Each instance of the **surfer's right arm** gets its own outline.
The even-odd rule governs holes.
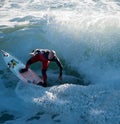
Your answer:
[[[20,72],[23,73],[27,71],[28,71],[29,68],[31,64],[32,64],[39,61],[39,59],[38,55],[31,57],[26,63],[26,64],[25,68],[21,69]]]
[[[28,71],[29,66],[32,64],[31,58],[27,61],[26,66],[26,67],[21,69],[20,72],[20,73],[24,73],[24,72]]]

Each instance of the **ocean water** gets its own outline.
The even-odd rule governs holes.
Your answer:
[[[48,83],[49,87],[46,88],[25,84],[18,79],[6,66],[1,55],[0,58],[0,124],[38,124],[42,123],[47,124],[82,124],[120,124],[120,58],[120,0],[42,0],[0,0],[0,48],[9,52],[25,63],[29,57],[29,52],[36,48],[54,49],[59,57],[64,66],[63,77],[63,82],[56,82],[58,75],[58,67],[53,63],[51,63],[48,72]],[[31,67],[37,74],[41,76],[41,63],[36,63]]]

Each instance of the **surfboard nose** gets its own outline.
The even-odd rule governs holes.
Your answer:
[[[2,50],[0,50],[3,56],[8,56],[9,55],[6,51]]]
[[[3,53],[5,51],[1,49],[0,51]]]

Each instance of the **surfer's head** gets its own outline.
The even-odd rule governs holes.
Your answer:
[[[48,59],[53,59],[54,56],[56,56],[56,52],[54,50],[50,50],[50,51],[48,55]]]
[[[34,56],[40,52],[40,49],[36,49],[34,50],[29,54],[32,56]]]

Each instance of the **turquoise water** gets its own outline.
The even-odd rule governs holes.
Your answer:
[[[0,123],[12,124],[16,123],[26,123],[30,124],[33,123],[37,124],[40,122],[49,123],[65,123],[66,121],[61,122],[63,118],[61,119],[57,119],[60,115],[61,111],[58,109],[64,108],[64,105],[67,106],[66,110],[68,111],[72,108],[75,113],[79,108],[73,106],[72,102],[77,100],[78,102],[76,104],[79,106],[84,105],[84,102],[79,105],[79,100],[80,97],[77,93],[77,97],[71,96],[76,91],[74,87],[78,88],[78,91],[81,92],[87,87],[89,89],[93,85],[97,86],[113,84],[119,88],[120,76],[120,46],[120,4],[119,0],[110,0],[112,1],[104,0],[87,0],[58,0],[60,1],[52,0],[26,0],[0,0],[0,48],[9,52],[25,63],[29,57],[29,52],[36,48],[54,49],[62,62],[64,67],[63,76],[63,80],[62,85],[60,82],[56,82],[58,75],[59,70],[52,62],[48,70],[48,84],[52,87],[45,90],[40,88],[41,92],[36,87],[32,86],[28,88],[13,75],[6,66],[3,61],[1,55],[0,58],[0,101],[4,101],[0,103]],[[41,69],[40,71],[41,63],[36,63],[31,68],[41,77]],[[34,101],[35,97],[42,98],[41,103]],[[48,121],[40,121],[40,116],[41,118],[46,115]],[[86,123],[85,118],[83,118],[82,124]],[[44,105],[43,99],[44,99],[48,102]],[[93,122],[90,117],[88,123]],[[53,98],[58,99],[55,101],[50,99]],[[61,103],[59,105],[55,102],[59,101]],[[79,112],[82,118],[84,114]],[[84,99],[87,106],[87,102],[85,97]],[[54,85],[59,86],[54,89]],[[63,101],[67,99],[69,102],[65,101],[65,104]],[[48,112],[46,109],[51,110]],[[65,90],[67,86],[68,90]],[[53,108],[56,111],[52,111]],[[120,112],[116,110],[118,114]],[[71,115],[68,113],[69,117]],[[77,124],[77,121],[74,122]],[[119,116],[115,116],[116,118]]]

